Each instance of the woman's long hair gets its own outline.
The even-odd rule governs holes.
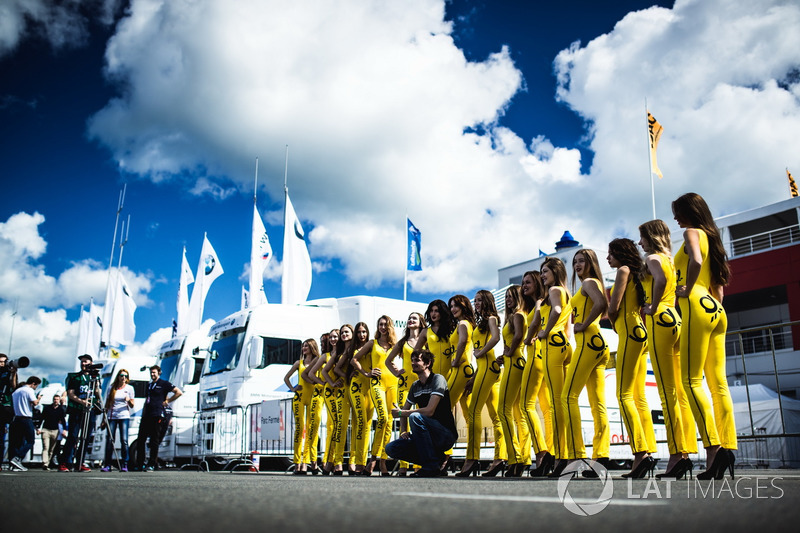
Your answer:
[[[394,327],[394,321],[390,317],[386,315],[382,315],[378,320],[376,324],[375,341],[384,340],[388,343],[390,349],[397,342],[396,333]],[[378,326],[381,320],[386,320],[386,325],[387,331],[385,339],[381,339],[381,334]]]
[[[331,350],[331,346],[329,340],[329,333],[323,333],[320,337],[320,351],[323,353],[329,353]]]
[[[645,292],[641,280],[641,275],[644,269],[644,263],[639,253],[635,243],[630,239],[624,238],[618,238],[611,241],[608,246],[609,254],[614,256],[615,259],[624,266],[629,268],[631,277],[636,291],[638,306],[643,306],[645,302]]]
[[[508,296],[511,295],[512,299],[512,305],[510,306],[506,305],[505,312],[505,321],[504,323],[509,325],[509,330],[512,334],[515,333],[514,328],[514,323],[512,318],[515,313],[521,310],[522,304],[522,293],[520,285],[511,285],[506,292],[506,301]]]
[[[336,356],[336,361],[334,365],[338,364],[340,360],[344,359],[345,363],[343,366],[345,374],[349,377],[353,369],[349,363],[354,352],[355,338],[355,330],[353,326],[349,324],[343,324],[339,329],[339,339],[336,344],[335,350]],[[344,341],[341,337],[341,331],[346,328],[349,329],[351,333],[351,339],[348,341]]]
[[[575,283],[580,281],[575,271],[574,265],[575,259],[579,254],[581,254],[588,266],[588,273],[583,277],[588,278],[594,278],[601,282],[601,285],[604,285],[601,271],[596,253],[590,249],[581,249],[576,251],[573,257],[573,270],[571,282],[574,291],[577,291],[580,283]]]
[[[656,219],[644,223],[639,226],[639,231],[642,238],[647,240],[653,250],[651,253],[662,253],[672,258],[671,247],[671,235],[668,225],[662,220]]]
[[[316,339],[310,338],[302,342],[309,346],[309,350],[311,354],[312,360],[314,360],[320,356],[320,353]],[[301,352],[301,358],[303,357]]]
[[[476,327],[482,334],[487,332],[489,325],[489,318],[494,317],[499,323],[499,315],[497,311],[494,294],[487,290],[479,290],[476,294],[475,299],[476,303],[479,299],[481,303],[481,308],[480,312],[476,312]]]
[[[409,339],[411,335],[411,328],[409,327],[407,321],[404,331],[403,335],[398,342],[403,346]],[[418,312],[413,312],[408,316],[416,315],[419,322],[419,326],[418,330],[422,330],[425,326],[425,318],[423,314]]]
[[[572,296],[567,286],[567,270],[562,260],[556,257],[550,257],[542,263],[542,268],[547,267],[552,273],[554,278],[554,282],[552,286],[558,286],[564,289],[567,295],[567,300]]]
[[[672,202],[672,210],[675,217],[685,226],[702,230],[708,237],[711,280],[715,285],[724,286],[730,282],[730,270],[727,255],[723,246],[719,230],[707,204],[701,196],[695,193],[687,193]]]
[[[105,406],[107,411],[112,409],[115,398],[116,391],[122,388],[129,380],[129,378],[122,377],[121,374],[125,373],[128,377],[131,374],[125,369],[120,369],[117,374],[113,383],[108,392],[108,395],[106,399],[106,403]]]
[[[522,297],[523,301],[522,308],[526,314],[530,313],[535,307],[538,300],[542,300],[546,293],[541,279],[541,275],[539,271],[528,271],[524,273],[523,278],[530,277],[533,283],[534,288],[534,292],[533,296],[527,296],[522,291]]]
[[[425,312],[425,322],[430,329],[441,339],[448,338],[455,329],[456,325],[454,318],[447,305],[442,299],[438,299],[431,302]],[[431,320],[430,316],[431,310],[436,307],[440,316],[438,327],[438,332]]]
[[[454,303],[461,311],[462,315],[462,319],[468,321],[473,328],[475,327],[476,323],[475,315],[470,300],[465,295],[457,294],[450,298],[448,305],[449,308]]]

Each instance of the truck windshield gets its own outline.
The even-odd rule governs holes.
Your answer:
[[[174,384],[175,382],[178,363],[180,356],[179,352],[174,352],[171,354],[162,355],[159,364],[162,370],[161,379],[164,379]]]
[[[245,335],[245,328],[240,328],[220,333],[216,340],[213,342],[209,351],[207,370],[204,374],[214,374],[225,371],[234,369],[238,363],[241,353],[242,346]]]

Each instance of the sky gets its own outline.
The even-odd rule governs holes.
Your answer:
[[[218,320],[239,309],[241,290],[248,278],[255,161],[258,157],[257,203],[275,253],[263,280],[269,302],[280,302],[284,165],[288,146],[288,193],[305,229],[315,273],[309,299],[363,294],[403,298],[406,215],[422,231],[422,271],[409,273],[408,299],[421,302],[498,287],[497,270],[550,251],[566,229],[583,245],[602,250],[613,237],[637,237],[637,225],[652,218],[645,117],[646,105],[664,128],[657,155],[664,178],[655,182],[656,214],[675,228],[668,205],[688,190],[703,194],[717,217],[789,198],[785,169],[800,171],[800,31],[800,4],[777,0],[582,1],[543,2],[443,0],[313,2],[309,1],[9,0],[0,9],[0,351],[32,359],[29,371],[57,382],[74,366],[80,305],[103,304],[120,190],[127,186],[122,219],[131,223],[121,265],[136,301],[136,341],[125,351],[151,354],[171,335],[183,246],[194,270],[205,233],[215,248],[225,273],[212,284],[205,306],[205,319]]]

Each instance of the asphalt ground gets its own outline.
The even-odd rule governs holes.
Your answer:
[[[652,479],[626,481],[614,470],[609,485],[600,480],[575,479],[561,482],[562,498],[557,480],[522,478],[433,478],[299,476],[273,472],[204,472],[165,470],[148,473],[58,473],[31,469],[27,472],[0,472],[0,532],[115,532],[126,531],[175,532],[311,532],[320,533],[395,532],[527,532],[576,531],[596,533],[645,532],[796,532],[800,523],[800,470],[737,470],[735,479],[719,481],[685,480],[669,482]]]

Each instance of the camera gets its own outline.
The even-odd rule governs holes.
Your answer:
[[[22,356],[15,360],[7,360],[7,366],[13,371],[21,368],[25,368],[29,366],[30,362],[29,357]]]

